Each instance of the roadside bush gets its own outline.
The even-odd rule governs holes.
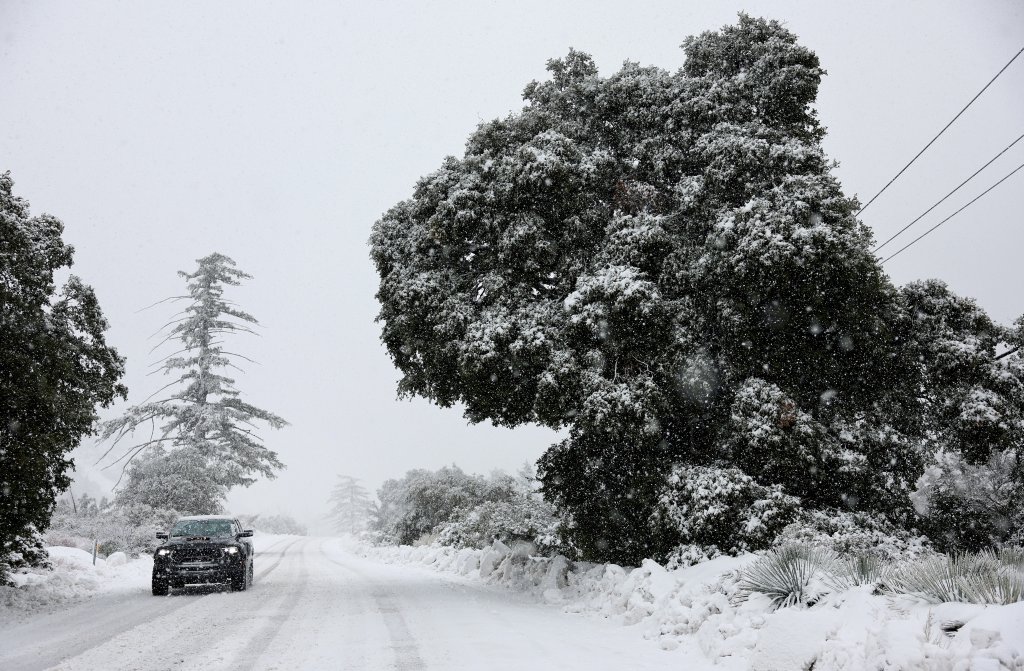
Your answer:
[[[1024,486],[1017,451],[1011,450],[992,452],[987,461],[972,464],[957,452],[938,452],[917,483],[917,489],[910,495],[916,511],[924,519],[929,535],[943,552],[970,551],[974,552],[1008,542],[1024,541],[1020,535],[1024,526]]]
[[[557,545],[557,529],[558,521],[551,506],[535,493],[523,493],[504,501],[487,501],[453,520],[439,526],[437,540],[440,544],[458,547],[483,548],[498,540],[510,546],[518,542],[531,542],[540,554],[549,554]]]
[[[20,569],[31,567],[49,568],[49,561],[44,542],[44,537],[30,524],[20,533],[16,535],[0,549],[0,585],[5,584],[3,578],[11,573]]]
[[[793,521],[784,528],[774,544],[783,545],[798,543],[826,548],[840,555],[859,555],[870,554],[889,561],[918,557],[931,551],[928,539],[896,527],[880,516],[862,512],[853,512],[833,509],[800,511]]]
[[[67,499],[59,501],[46,534],[48,545],[71,545],[91,550],[93,541],[99,542],[102,555],[120,551],[133,556],[152,550],[157,544],[155,533],[170,527],[178,516],[177,511],[156,509],[144,504],[120,506],[109,503],[106,499],[98,501],[84,494],[73,506]]]
[[[532,482],[528,474],[513,476],[504,473],[496,472],[487,477],[464,472],[455,465],[434,471],[420,469],[408,471],[402,478],[387,480],[378,491],[379,504],[376,508],[372,528],[380,542],[391,544],[411,544],[426,534],[439,533],[446,523],[459,522],[484,503],[517,502],[522,503],[532,490]],[[476,521],[466,528],[466,533],[487,533],[485,521],[496,517],[501,508],[482,510]],[[513,532],[517,527],[510,517],[505,523]],[[475,524],[477,531],[470,530]],[[462,532],[452,532],[457,536]]]

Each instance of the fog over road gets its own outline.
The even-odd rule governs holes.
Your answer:
[[[235,593],[210,589],[178,591],[167,597],[153,597],[148,590],[97,596],[67,609],[0,627],[0,668],[6,671],[48,669],[228,669],[465,670],[474,669],[662,669],[679,666],[681,658],[640,637],[638,631],[587,617],[568,614],[515,593],[418,568],[388,565],[354,555],[337,539],[279,537],[270,539],[257,538],[256,582],[247,592]]]

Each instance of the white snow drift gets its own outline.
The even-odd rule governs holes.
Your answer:
[[[721,557],[689,567],[669,570],[650,560],[633,570],[610,564],[571,563],[563,557],[540,558],[517,552],[498,542],[486,550],[458,549],[440,546],[362,547],[361,554],[391,563],[421,566],[530,593],[571,613],[586,613],[634,627],[667,650],[685,648],[728,669],[767,671],[813,668],[817,671],[873,669],[1024,669],[1024,602],[1003,606],[951,603],[932,606],[911,597],[884,596],[872,593],[872,587],[859,587],[826,595],[812,606],[775,609],[767,597],[757,594],[747,597],[739,587],[738,571],[755,559],[755,555]]]

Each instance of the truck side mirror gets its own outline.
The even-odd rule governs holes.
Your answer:
[[[240,533],[238,535],[239,538],[246,537],[252,537],[254,532],[250,529],[246,530],[244,530]]]
[[[160,531],[156,532],[156,539],[162,539],[167,540],[168,536],[167,532]]]

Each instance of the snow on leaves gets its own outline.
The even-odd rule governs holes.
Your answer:
[[[687,39],[685,67],[675,73],[631,63],[603,78],[589,56],[575,51],[549,62],[550,80],[527,85],[521,112],[479,125],[461,157],[450,157],[375,224],[370,244],[380,281],[382,339],[402,374],[400,392],[424,396],[443,406],[462,404],[469,419],[509,426],[532,422],[570,430],[571,439],[554,447],[540,464],[546,492],[573,521],[572,534],[587,557],[634,563],[659,551],[647,517],[673,464],[707,465],[723,458],[766,486],[780,485],[807,504],[870,509],[908,520],[907,494],[938,434],[976,461],[987,459],[985,440],[1008,448],[1015,423],[1013,359],[993,367],[992,349],[1013,335],[927,285],[896,291],[871,253],[871,233],[856,219],[857,201],[844,195],[820,144],[824,133],[812,106],[823,71],[816,57],[779,23],[741,16],[737,24]],[[904,501],[871,492],[888,482]],[[934,400],[929,380],[945,389]]]

